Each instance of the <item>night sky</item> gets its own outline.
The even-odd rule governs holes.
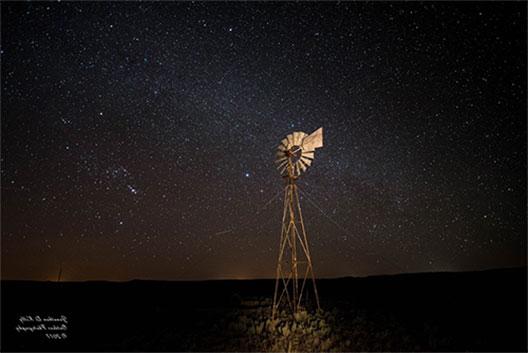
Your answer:
[[[274,151],[281,139],[295,130],[310,133],[323,125],[325,146],[317,150],[314,163],[298,181],[316,276],[324,277],[430,271],[460,271],[525,265],[526,259],[526,2],[490,3],[123,3],[1,3],[2,169],[2,279],[55,280],[62,263],[63,280],[198,279],[274,277],[280,235],[283,181],[274,166]]]

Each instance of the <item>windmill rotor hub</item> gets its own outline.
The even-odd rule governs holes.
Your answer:
[[[296,145],[289,149],[287,152],[288,157],[292,158],[292,162],[297,162],[302,156],[302,147]]]

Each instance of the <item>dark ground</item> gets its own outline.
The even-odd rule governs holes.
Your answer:
[[[269,280],[182,282],[147,281],[113,282],[60,282],[2,281],[2,351],[282,351],[286,350],[319,351],[527,351],[526,268],[462,273],[430,273],[360,278],[324,279],[318,282],[323,312],[305,315],[295,322],[283,320],[269,321],[273,282]],[[53,331],[68,334],[66,339],[48,339],[43,332],[16,332],[19,317],[24,315],[55,316],[66,315],[68,320],[67,331]]]

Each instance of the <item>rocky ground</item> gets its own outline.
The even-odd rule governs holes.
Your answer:
[[[313,312],[301,311],[292,317],[291,312],[284,310],[280,311],[275,319],[270,318],[270,306],[265,304],[265,300],[253,301],[260,304],[255,307],[233,312],[228,318],[229,323],[228,331],[232,333],[232,339],[242,338],[239,347],[246,351],[296,352],[331,351],[353,351],[362,350],[358,347],[363,346],[361,334],[347,330],[347,327],[354,326],[354,322],[347,324],[342,316],[340,316],[337,310],[330,311],[318,310]],[[360,325],[366,321],[357,316],[355,323]],[[230,351],[229,341],[225,348]],[[366,329],[366,327],[357,326],[357,328]]]

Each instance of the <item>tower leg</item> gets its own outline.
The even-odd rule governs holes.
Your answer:
[[[320,305],[317,288],[315,279],[315,275],[313,269],[309,246],[308,242],[301,209],[299,195],[298,191],[296,186],[295,191],[295,195],[298,211],[301,228],[303,236],[301,240],[300,238],[301,244],[304,240],[304,247],[305,253],[307,260],[307,270],[311,275],[312,282],[316,301],[317,308],[320,309]],[[305,275],[304,281],[306,281],[306,277]],[[304,282],[303,285],[304,288]]]
[[[295,184],[291,183],[288,185],[289,191],[289,203],[288,201],[290,220],[290,232],[289,236],[291,240],[291,261],[292,283],[292,292],[293,312],[296,313],[298,305],[298,284],[297,251],[297,234],[295,214],[294,207],[294,202]]]
[[[279,247],[279,253],[277,262],[276,275],[275,287],[273,303],[272,312],[272,318],[275,318],[278,308],[280,300],[278,297],[279,283],[283,276],[282,273],[282,262],[283,254],[286,243],[285,235],[286,229],[286,216],[288,208],[288,188],[286,187],[285,189],[283,207],[283,213],[281,231],[281,235]]]

